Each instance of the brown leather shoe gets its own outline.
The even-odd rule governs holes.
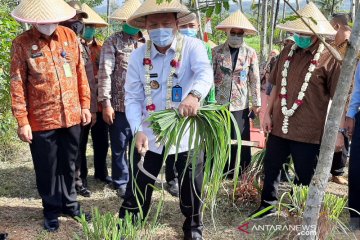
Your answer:
[[[332,176],[332,181],[335,183],[342,185],[348,185],[348,180],[346,179],[342,176]]]

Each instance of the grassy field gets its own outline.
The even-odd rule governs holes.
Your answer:
[[[70,218],[64,217],[60,218],[60,228],[58,232],[50,234],[42,230],[42,205],[36,189],[35,179],[32,161],[26,144],[21,144],[18,150],[21,154],[14,155],[14,158],[6,161],[0,162],[0,233],[7,232],[10,240],[15,239],[24,239],[55,240],[74,239],[76,235],[82,236],[82,232],[81,225]],[[251,231],[247,234],[237,229],[246,216],[256,208],[256,205],[252,204],[241,205],[232,203],[231,196],[232,192],[229,188],[229,182],[224,182],[217,205],[215,216],[215,226],[208,211],[205,213],[204,220],[205,229],[204,234],[205,239],[219,240],[222,239],[288,239],[288,232],[270,231]],[[93,176],[92,149],[88,148],[89,176],[88,180],[90,189],[93,193],[91,198],[78,197],[86,212],[97,206],[101,212],[110,212],[116,215],[121,202],[113,190],[101,183],[94,180]],[[164,208],[159,219],[159,224],[152,232],[150,239],[182,239],[182,226],[183,218],[178,207],[179,203],[177,199],[165,193],[164,204]],[[254,221],[249,223],[250,227],[254,225],[289,224],[286,218],[281,218],[274,217],[265,219],[261,221]],[[330,183],[328,191],[342,195],[347,193],[347,187],[337,185]],[[340,234],[333,239],[357,239],[353,232],[348,235]],[[154,197],[154,204],[158,203],[162,195],[161,192],[155,192]],[[281,191],[288,189],[287,185],[281,184]],[[346,221],[348,216],[347,212],[341,217]],[[360,233],[355,233],[359,239],[360,239]]]

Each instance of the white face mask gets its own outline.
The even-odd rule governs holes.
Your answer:
[[[231,47],[236,48],[240,48],[242,46],[243,42],[243,37],[235,36],[237,35],[233,36],[230,35],[228,38],[228,42],[230,46]]]
[[[58,25],[58,23],[54,23],[52,24],[36,24],[34,25],[37,30],[41,33],[47,36],[49,36],[53,34],[56,29]]]

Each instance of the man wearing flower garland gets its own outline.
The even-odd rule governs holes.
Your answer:
[[[260,207],[256,213],[277,202],[277,190],[280,178],[280,171],[287,157],[291,154],[294,164],[296,176],[294,182],[296,184],[309,185],[316,168],[317,160],[320,148],[320,144],[324,129],[324,125],[327,113],[327,107],[330,99],[334,94],[340,72],[340,65],[320,41],[300,19],[278,25],[279,29],[294,32],[295,44],[286,47],[281,53],[269,80],[274,86],[269,101],[267,110],[264,117],[263,129],[270,133],[267,144],[267,149],[264,161],[264,170],[265,176]],[[306,7],[298,12],[305,19],[314,18],[316,22],[308,21],[313,30],[321,35],[335,35],[336,32],[327,20],[313,3],[309,3]],[[276,211],[271,210],[256,217],[260,218],[274,213]]]
[[[156,144],[156,139],[148,123],[143,121],[149,116],[149,112],[158,111],[171,108],[178,108],[180,114],[185,117],[190,116],[195,116],[200,106],[200,102],[209,92],[213,79],[213,72],[203,44],[200,40],[184,36],[177,32],[177,19],[189,13],[188,9],[176,0],[159,4],[154,0],[147,0],[127,21],[129,25],[139,28],[146,28],[151,40],[144,46],[134,51],[130,57],[125,86],[125,97],[126,115],[136,139],[136,147],[139,153],[135,153],[132,174],[136,181],[129,182],[125,198],[119,213],[120,218],[124,218],[127,211],[136,215],[140,212],[137,200],[141,206],[143,214],[140,218],[145,218],[149,210],[153,188],[151,186],[156,182],[137,169],[137,163],[140,159],[140,154],[145,154],[144,167],[153,177],[158,175],[163,163],[164,147]],[[200,198],[203,178],[202,160],[198,162],[195,168],[187,167],[186,161],[188,156],[189,132],[187,132],[181,141],[176,166],[180,178],[180,207],[183,214],[186,218],[183,227],[185,239],[202,239],[201,202]],[[169,158],[174,158],[176,150],[173,146],[170,150]],[[133,189],[134,182],[137,182],[137,188]],[[135,191],[140,193],[135,196]]]

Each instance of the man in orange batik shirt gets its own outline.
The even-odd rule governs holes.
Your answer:
[[[42,199],[44,218],[44,228],[48,231],[55,231],[59,228],[58,215],[65,214],[74,217],[81,215],[74,182],[75,160],[77,156],[80,136],[80,124],[86,125],[91,122],[90,105],[90,95],[89,86],[79,48],[78,42],[73,31],[65,27],[58,26],[59,22],[72,18],[76,11],[61,0],[53,0],[50,5],[47,0],[23,0],[11,14],[16,20],[32,24],[32,28],[18,36],[13,42],[11,57],[11,92],[13,113],[18,123],[18,135],[21,140],[29,143],[35,169],[38,192]]]

